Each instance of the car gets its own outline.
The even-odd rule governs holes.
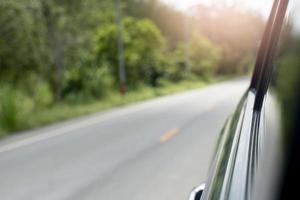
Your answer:
[[[248,89],[243,96],[233,115],[228,118],[221,133],[205,184],[195,188],[190,195],[190,200],[223,199],[256,199],[270,200],[277,199],[299,199],[297,184],[299,180],[300,158],[300,133],[299,129],[300,111],[300,41],[300,2],[296,0],[275,0],[267,22],[256,60],[251,82]]]

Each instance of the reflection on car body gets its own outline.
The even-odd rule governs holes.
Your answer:
[[[294,184],[297,180],[300,160],[299,156],[300,140],[299,129],[300,109],[299,103],[300,93],[299,89],[300,81],[300,15],[300,2],[296,0],[275,0],[268,21],[258,54],[254,71],[249,89],[245,93],[233,115],[229,117],[221,133],[210,169],[205,189],[200,191],[202,199],[295,199],[297,192]],[[199,195],[194,195],[194,199],[200,199]]]

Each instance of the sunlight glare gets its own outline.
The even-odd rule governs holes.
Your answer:
[[[239,7],[249,9],[257,10],[263,14],[264,15],[266,15],[269,11],[271,7],[273,1],[271,0],[160,0],[167,4],[172,6],[182,11],[187,11],[192,7],[199,4],[219,4],[234,5],[235,7]]]

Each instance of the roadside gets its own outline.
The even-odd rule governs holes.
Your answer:
[[[46,109],[36,111],[27,116],[17,130],[13,131],[9,131],[4,129],[0,127],[0,138],[19,132],[44,126],[74,118],[103,111],[117,107],[119,107],[134,103],[153,98],[172,94],[193,89],[200,88],[219,82],[227,80],[234,78],[231,76],[224,76],[218,77],[212,80],[204,81],[199,80],[197,81],[186,80],[175,84],[170,83],[166,83],[164,86],[155,88],[151,87],[141,87],[135,90],[129,91],[125,96],[121,96],[118,92],[111,93],[101,100],[89,102],[69,104],[63,103],[57,105],[51,106]]]
[[[207,87],[183,92],[153,99],[122,107],[116,108],[43,127],[7,137],[0,141],[0,187],[1,199],[17,200],[22,199],[45,199],[45,193],[48,200],[73,199],[103,199],[107,200],[122,199],[138,200],[143,199],[163,200],[168,199],[178,200],[187,198],[191,188],[205,181],[210,162],[219,133],[228,115],[233,112],[240,98],[248,86],[249,79],[240,78],[211,85]]]

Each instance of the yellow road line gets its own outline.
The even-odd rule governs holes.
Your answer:
[[[179,131],[179,129],[175,128],[174,128],[170,130],[164,134],[160,137],[160,142],[165,142],[169,140],[176,135]]]

